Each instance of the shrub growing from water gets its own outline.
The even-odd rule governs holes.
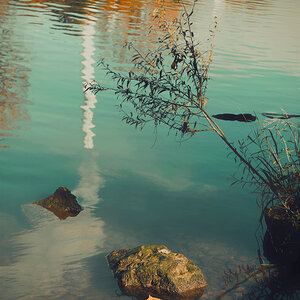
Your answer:
[[[182,137],[192,137],[200,132],[211,131],[217,134],[229,148],[235,160],[242,169],[242,176],[236,179],[233,184],[240,182],[243,186],[248,184],[252,186],[254,191],[260,194],[258,202],[263,214],[270,206],[279,205],[288,212],[295,221],[299,221],[298,209],[300,204],[299,195],[299,131],[287,120],[275,122],[272,127],[264,127],[260,124],[259,128],[245,139],[239,141],[237,146],[231,142],[206,109],[207,101],[205,94],[209,78],[208,73],[212,60],[217,23],[215,19],[214,26],[210,31],[207,49],[201,51],[200,43],[195,40],[192,18],[194,11],[194,5],[189,12],[182,3],[183,12],[178,19],[168,22],[163,4],[159,2],[160,9],[156,10],[153,17],[157,22],[157,28],[161,33],[154,43],[154,49],[148,49],[145,53],[131,43],[127,43],[126,47],[133,52],[132,60],[133,66],[129,73],[116,72],[102,59],[99,64],[116,85],[112,87],[105,87],[95,82],[86,87],[96,92],[107,90],[114,92],[120,101],[119,107],[123,114],[123,120],[128,124],[143,129],[146,124],[152,123],[156,129],[160,125],[165,125],[169,130]]]
[[[280,214],[295,224],[300,224],[299,173],[300,158],[299,149],[299,128],[287,120],[277,120],[265,127],[258,121],[259,125],[257,129],[244,139],[239,140],[237,144],[231,142],[220,127],[206,110],[207,100],[205,94],[209,78],[208,73],[212,60],[217,23],[216,19],[209,36],[207,49],[201,50],[201,43],[196,41],[193,26],[192,18],[194,10],[194,5],[189,12],[182,3],[183,12],[180,17],[172,22],[167,22],[165,10],[161,4],[160,9],[154,12],[154,18],[157,22],[157,28],[161,33],[154,44],[155,47],[144,52],[136,47],[131,43],[126,43],[126,48],[133,52],[132,61],[132,69],[127,73],[115,71],[102,59],[99,64],[116,85],[112,87],[107,87],[95,82],[87,85],[86,89],[91,89],[96,93],[100,91],[108,90],[115,93],[120,101],[119,107],[123,115],[123,119],[127,124],[143,129],[146,124],[152,123],[156,129],[162,124],[179,136],[189,138],[201,132],[208,131],[214,132],[226,144],[238,165],[242,169],[239,176],[232,182],[251,186],[253,191],[259,194],[257,202],[261,210],[260,223],[263,224],[263,218],[270,209],[275,208],[279,210]]]

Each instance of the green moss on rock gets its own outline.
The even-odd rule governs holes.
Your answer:
[[[110,268],[112,269],[120,287],[124,294],[137,297],[139,299],[146,299],[150,295],[167,300],[172,299],[190,299],[199,298],[203,293],[206,287],[206,281],[201,271],[196,265],[181,254],[173,253],[166,246],[149,245],[147,246],[143,245],[135,248],[123,249],[114,251],[108,255],[108,260]]]

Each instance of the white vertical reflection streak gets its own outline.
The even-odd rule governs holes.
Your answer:
[[[82,33],[83,33],[83,40],[82,44],[83,48],[83,52],[81,54],[84,59],[82,62],[83,66],[82,73],[83,73],[82,77],[87,84],[94,79],[94,69],[93,65],[95,62],[93,56],[95,50],[93,38],[95,33],[95,29],[94,26],[95,22],[89,20],[89,24],[83,25],[84,29]],[[92,130],[95,126],[93,123],[93,113],[92,109],[94,109],[97,102],[96,96],[89,89],[85,93],[85,98],[84,105],[81,106],[84,112],[84,116],[82,129],[85,133],[84,142],[84,147],[87,149],[93,149],[94,147],[93,136],[94,138],[95,134]]]
[[[91,20],[84,24],[82,33],[83,37],[83,43],[82,41],[83,50],[81,54],[83,58],[82,65],[83,63],[82,78],[84,81],[84,85],[83,89],[84,93],[84,103],[81,107],[83,110],[83,120],[82,129],[85,134],[84,139],[84,148],[89,150],[84,160],[79,168],[80,181],[73,193],[78,197],[82,199],[85,206],[92,208],[100,199],[98,195],[100,188],[104,185],[105,181],[99,174],[99,168],[97,163],[98,153],[89,151],[94,148],[94,143],[93,139],[95,134],[92,130],[95,126],[93,123],[93,117],[94,115],[92,109],[94,109],[97,102],[95,94],[85,88],[94,78],[94,65],[95,61],[93,57],[95,51],[94,42],[95,28],[96,20]]]
[[[82,129],[85,134],[84,141],[84,147],[88,150],[78,170],[81,179],[73,193],[79,197],[84,209],[78,216],[61,221],[57,219],[54,215],[43,208],[30,204],[22,206],[23,211],[31,222],[31,228],[23,231],[12,239],[12,245],[18,250],[14,261],[11,265],[0,266],[0,299],[71,299],[86,298],[86,294],[92,287],[92,274],[85,264],[85,259],[97,255],[103,251],[106,236],[104,232],[104,222],[93,214],[93,207],[100,200],[99,191],[105,182],[99,173],[99,168],[97,163],[98,155],[94,150],[93,138],[95,134],[91,131],[94,127],[93,120],[93,109],[97,101],[94,94],[87,92],[85,95],[83,108],[84,114]],[[93,39],[95,32],[94,27],[96,23],[91,21],[83,26],[83,50],[82,54],[83,58],[82,78],[88,82],[94,78],[93,60],[94,48]]]

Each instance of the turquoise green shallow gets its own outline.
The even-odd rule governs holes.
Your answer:
[[[257,246],[254,234],[257,227],[259,214],[253,194],[236,186],[230,187],[235,167],[224,145],[211,134],[198,135],[184,143],[161,127],[156,138],[152,127],[141,132],[123,123],[113,94],[105,93],[86,99],[82,91],[82,81],[95,79],[107,85],[112,83],[95,64],[102,56],[111,64],[124,70],[128,69],[128,53],[123,53],[122,44],[130,39],[142,48],[150,45],[144,38],[149,22],[149,13],[156,7],[155,3],[144,1],[81,1],[62,0],[48,1],[14,1],[0,0],[0,138],[0,153],[0,299],[115,299],[120,292],[104,258],[111,250],[143,244],[164,244],[174,251],[181,252],[200,266],[208,282],[208,289],[203,299],[213,299],[223,286],[222,277],[225,268],[255,263]],[[194,23],[196,33],[204,42],[215,15],[219,24],[215,42],[214,62],[207,92],[209,112],[214,113],[269,112],[279,112],[283,109],[292,114],[300,114],[300,56],[299,20],[300,2],[296,0],[252,1],[214,0],[197,2]],[[77,217],[61,221],[53,215],[30,203],[49,196],[62,184],[75,193],[84,209]],[[232,140],[244,137],[258,125],[224,122],[220,125]],[[167,1],[167,13],[176,18],[180,10],[175,2]]]

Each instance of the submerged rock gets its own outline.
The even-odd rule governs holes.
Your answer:
[[[256,120],[256,116],[253,115],[248,113],[243,114],[239,114],[223,113],[225,114],[221,114],[213,115],[212,117],[223,120],[230,121],[251,122],[252,122]]]
[[[196,265],[181,254],[174,253],[164,246],[151,245],[147,246],[143,245],[135,248],[118,250],[111,252],[108,256],[109,265],[118,281],[119,286],[123,293],[130,296],[134,296],[140,299],[147,299],[149,295],[166,300],[177,299],[193,299],[201,297],[206,287],[206,281],[201,271]]]
[[[33,204],[42,206],[43,207],[54,213],[58,218],[63,220],[70,216],[71,217],[77,216],[80,212],[82,209],[80,205],[78,203],[75,196],[65,187],[59,187],[52,195],[44,199],[39,201],[33,202]]]
[[[263,116],[273,119],[285,119],[296,118],[300,118],[300,115],[298,114],[287,114],[275,113],[271,113],[265,112],[267,113],[262,113]]]

